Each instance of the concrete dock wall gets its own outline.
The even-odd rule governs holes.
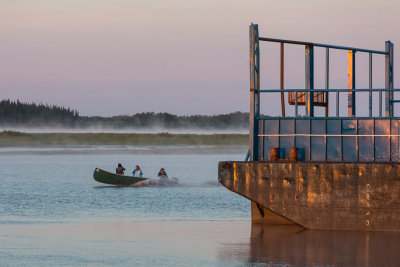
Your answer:
[[[253,222],[269,223],[273,224],[280,217],[286,223],[292,222],[308,229],[344,230],[395,231],[400,232],[400,163],[335,163],[323,162],[319,163],[291,162],[219,162],[219,182],[229,189],[253,201],[252,212]],[[273,220],[263,220],[262,208],[271,211]]]

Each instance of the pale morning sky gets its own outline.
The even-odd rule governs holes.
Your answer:
[[[103,115],[130,114],[149,111],[179,114],[215,114],[249,110],[249,97],[248,27],[251,22],[259,24],[260,36],[291,39],[383,50],[385,40],[391,40],[394,44],[395,59],[394,66],[394,87],[400,87],[400,0],[375,1],[370,0],[342,1],[305,0],[301,1],[175,0],[0,0],[0,99],[16,99],[60,105],[76,109],[83,115]],[[262,88],[279,88],[278,45],[263,44],[261,48],[262,64]],[[288,47],[286,53],[286,87],[304,88],[304,47]],[[347,87],[347,52],[331,52],[331,87]],[[367,54],[358,53],[357,58],[357,87],[368,88]],[[374,87],[384,87],[384,71],[383,56],[374,56]],[[316,50],[316,87],[323,88],[324,72],[324,49]],[[265,105],[264,110],[272,109],[274,105]]]

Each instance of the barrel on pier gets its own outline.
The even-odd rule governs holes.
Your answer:
[[[290,150],[290,161],[298,161],[298,148],[296,147],[291,147]]]
[[[279,148],[271,148],[270,151],[270,161],[278,161],[279,157]]]

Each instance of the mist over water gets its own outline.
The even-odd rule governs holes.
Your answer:
[[[47,127],[30,127],[0,126],[0,132],[5,131],[14,131],[28,133],[123,133],[154,134],[160,133],[181,134],[197,134],[201,135],[222,134],[248,134],[248,128],[226,129],[210,129],[188,128],[165,128],[161,127],[141,128],[123,128],[119,129],[111,128],[97,127],[79,128]]]

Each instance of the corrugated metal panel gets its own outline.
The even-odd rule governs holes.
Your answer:
[[[375,137],[375,161],[390,161],[390,138],[388,137]],[[390,120],[386,119],[381,119],[383,120],[375,120],[375,134],[378,135],[386,135],[390,134]]]
[[[371,136],[367,137],[358,137],[359,151],[359,161],[374,161],[374,138]],[[358,120],[358,134],[361,135],[373,135],[374,133],[374,120],[370,119],[365,119],[367,120]]]
[[[298,149],[298,160],[301,161],[310,161],[310,137],[305,137],[299,136],[297,137],[296,138],[296,146]],[[296,133],[299,134],[310,134],[310,120],[304,120],[298,119],[300,120],[296,120]]]
[[[391,137],[385,136],[362,136],[365,135],[398,135],[400,130],[399,127],[399,120],[393,119],[331,119],[327,120],[321,119],[273,119],[260,121],[260,129],[263,134],[282,135],[302,134],[321,135],[355,135],[354,137],[346,136],[331,136],[327,137],[323,136],[284,136],[280,137],[274,136],[270,136],[260,137],[260,159],[269,160],[271,147],[280,147],[280,157],[288,159],[290,156],[290,147],[297,147],[299,153],[298,157],[299,161],[340,161],[386,162],[391,161],[400,162],[400,147],[399,137],[395,136]]]
[[[270,154],[270,149],[274,147],[279,147],[279,137],[265,137],[264,140],[264,154],[265,160],[269,160]],[[264,134],[279,134],[279,120],[265,120],[264,123]]]
[[[326,159],[326,137],[311,137],[311,160],[314,161],[325,161]],[[320,134],[325,135],[326,133],[326,120],[311,120],[311,133],[314,134]]]
[[[330,161],[342,161],[342,150],[341,137],[327,137],[327,160]],[[327,134],[329,135],[333,134],[340,135],[341,133],[341,120],[327,120]]]
[[[357,161],[358,159],[358,153],[357,138],[356,136],[354,137],[342,137],[342,141],[343,143],[342,147],[343,153],[343,161]],[[342,120],[342,133],[345,135],[357,135],[357,120]]]
[[[282,159],[284,158],[289,159],[290,155],[290,148],[295,146],[294,141],[294,137],[280,137],[280,158]],[[283,134],[294,134],[295,120],[280,120],[280,133]]]

